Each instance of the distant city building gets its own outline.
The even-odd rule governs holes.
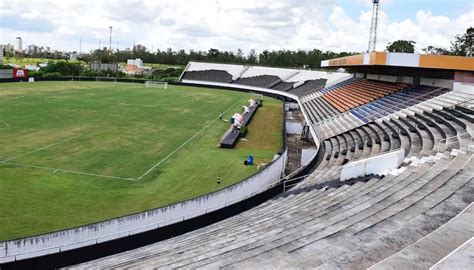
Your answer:
[[[142,52],[146,51],[146,47],[144,45],[138,44],[139,45],[135,45],[133,49],[133,50],[138,52]]]
[[[9,43],[5,45],[5,52],[10,52],[11,54],[14,50],[14,46],[11,44]]]
[[[21,51],[23,50],[22,43],[22,39],[21,37],[17,37],[16,40],[16,51]]]
[[[31,55],[34,55],[39,53],[39,47],[37,45],[33,44],[29,45],[28,46],[27,53]]]
[[[0,64],[4,64],[5,62],[4,58],[7,53],[12,53],[14,49],[12,45],[11,44],[7,44],[5,45],[0,45]]]

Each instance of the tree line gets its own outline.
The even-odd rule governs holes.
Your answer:
[[[320,61],[355,54],[350,52],[343,52],[337,53],[329,51],[322,51],[317,49],[309,50],[275,50],[271,51],[267,50],[257,54],[255,50],[251,50],[248,54],[244,54],[240,48],[235,52],[212,48],[207,51],[183,50],[174,50],[170,48],[166,50],[157,50],[154,52],[149,51],[146,47],[140,46],[139,48],[119,50],[110,53],[106,47],[92,51],[91,53],[81,55],[79,59],[88,62],[97,62],[106,63],[125,62],[129,59],[141,58],[144,63],[157,63],[169,65],[185,65],[190,61],[214,62],[219,63],[229,63],[249,65],[260,65],[280,67],[306,68],[315,69],[320,68]]]

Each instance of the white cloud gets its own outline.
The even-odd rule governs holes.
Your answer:
[[[119,41],[121,48],[132,46],[134,40],[148,47],[205,50],[211,47],[227,50],[234,50],[241,48],[247,52],[254,47],[259,51],[266,49],[314,49],[341,51],[365,51],[367,46],[371,15],[371,1],[361,0],[350,0],[361,9],[358,17],[350,16],[346,9],[332,0],[315,1],[311,0],[241,0],[237,1],[219,0],[130,0],[126,1],[104,0],[87,1],[77,0],[49,0],[23,1],[0,1],[0,16],[26,20],[43,21],[46,27],[37,27],[27,30],[15,28],[13,24],[0,20],[0,43],[13,43],[16,36],[22,36],[26,44],[33,43],[61,49],[77,50],[80,38],[85,50],[96,48],[100,40],[103,46],[108,44],[108,25],[113,26],[113,48]],[[419,50],[429,45],[448,47],[454,35],[462,33],[473,23],[474,11],[469,9],[464,15],[454,18],[435,15],[428,9],[419,11],[415,14],[407,15],[407,19],[396,21],[390,20],[390,7],[394,2],[385,0],[380,15],[378,42],[377,50],[383,50],[388,42],[400,39],[415,40]]]

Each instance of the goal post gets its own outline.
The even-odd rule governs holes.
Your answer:
[[[148,88],[154,87],[155,88],[160,88],[167,89],[168,87],[168,82],[158,81],[145,81],[145,87]]]

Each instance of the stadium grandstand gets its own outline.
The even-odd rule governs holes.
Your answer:
[[[70,173],[84,177],[101,177],[114,184],[101,186],[100,193],[111,186],[112,198],[126,197],[113,188],[124,189],[130,183],[136,188],[138,181],[147,188],[164,173],[155,169],[162,164],[172,163],[171,156],[200,139],[203,145],[212,147],[210,154],[188,151],[179,153],[186,158],[175,171],[190,174],[187,161],[214,173],[202,160],[212,155],[217,158],[210,163],[230,171],[238,167],[247,170],[255,157],[249,155],[242,159],[251,149],[231,149],[250,140],[241,138],[251,120],[263,115],[257,124],[262,134],[279,138],[278,151],[272,148],[261,150],[270,156],[243,179],[224,186],[221,175],[217,175],[216,187],[199,194],[187,186],[192,192],[171,202],[166,201],[157,209],[148,201],[121,216],[93,217],[90,223],[50,230],[48,219],[39,233],[0,242],[0,269],[44,268],[89,269],[215,269],[219,268],[232,269],[472,269],[474,250],[474,58],[466,57],[373,51],[365,53],[321,61],[321,70],[282,68],[253,65],[225,64],[189,61],[177,81],[167,82],[147,81],[144,88],[134,80],[132,90],[120,92],[132,100],[157,100],[162,103],[148,104],[131,103],[119,96],[119,103],[111,103],[119,93],[116,80],[102,88],[88,91],[88,101],[80,100],[76,106],[87,113],[87,119],[98,111],[83,109],[89,104],[110,109],[119,125],[123,125],[122,111],[143,115],[139,122],[129,115],[127,125],[139,124],[136,129],[126,127],[126,142],[109,140],[115,152],[122,144],[139,144],[147,136],[168,131],[171,137],[182,137],[171,151],[141,175],[125,177],[11,162],[15,159],[77,139],[86,140],[84,133],[0,161],[4,169],[19,166],[51,172],[60,180],[61,173]],[[143,151],[154,157],[156,141],[150,140],[136,151],[125,152],[117,170],[135,166],[131,162],[149,158],[131,155]],[[159,108],[173,126],[160,128],[154,119],[146,123]],[[13,70],[4,73],[5,79],[26,80],[29,73]],[[217,164],[217,159],[226,157],[230,153],[237,155],[230,163]],[[40,99],[41,104],[54,104],[60,94]],[[208,129],[221,139],[219,144],[203,135]],[[74,86],[85,89],[99,82],[80,82]],[[77,97],[80,91],[74,88],[61,96]],[[272,102],[277,114],[269,115],[266,105]],[[177,177],[172,178],[159,193],[173,185]],[[71,102],[60,107],[61,112],[74,107]],[[76,148],[64,147],[61,153],[75,152]],[[208,112],[208,117],[185,119]],[[265,125],[272,116],[276,127]],[[180,107],[181,103],[193,104],[196,108]],[[110,102],[97,105],[96,100],[101,98]],[[0,119],[3,129],[10,128],[8,123]],[[149,198],[157,197],[156,190],[150,190]],[[218,134],[217,123],[226,132]],[[74,180],[64,183],[76,188]],[[179,194],[180,185],[170,190]],[[111,139],[119,132],[112,128]],[[37,159],[53,159],[44,154]],[[31,90],[36,81],[30,78]],[[210,106],[216,106],[217,116]],[[198,185],[209,185],[195,180]]]
[[[474,58],[374,52],[321,62],[328,71],[317,71],[195,62],[189,62],[180,79],[180,84],[238,90],[283,97],[288,105],[296,105],[310,131],[309,140],[316,151],[300,169],[301,173],[279,179],[265,188],[277,188],[283,192],[248,210],[217,222],[166,240],[107,256],[89,254],[85,258],[96,259],[70,267],[74,269],[105,268],[252,268],[257,265],[262,268],[377,269],[442,269],[454,264],[464,268],[472,255],[474,174]],[[42,244],[35,246],[34,238],[0,244],[3,262],[12,259],[21,262],[23,256],[31,259],[36,254],[62,253],[69,259],[79,253],[62,252],[60,240],[51,240],[58,236],[46,235],[41,238]],[[33,256],[21,254],[34,246]],[[346,72],[332,72],[343,67]],[[101,242],[91,239],[93,246]],[[121,233],[121,237],[132,235]]]
[[[465,269],[471,262],[473,240],[474,148],[474,60],[470,58],[376,52],[325,61],[321,64],[330,69],[344,68],[346,72],[327,72],[192,62],[188,64],[181,78],[183,84],[200,85],[236,89],[283,96],[290,102],[296,102],[311,129],[312,139],[318,150],[312,161],[308,165],[309,173],[297,179],[286,178],[275,184],[282,186],[284,192],[251,209],[221,221],[170,239],[77,265],[72,269],[97,268],[243,268],[265,268],[370,269],[452,269]]]

